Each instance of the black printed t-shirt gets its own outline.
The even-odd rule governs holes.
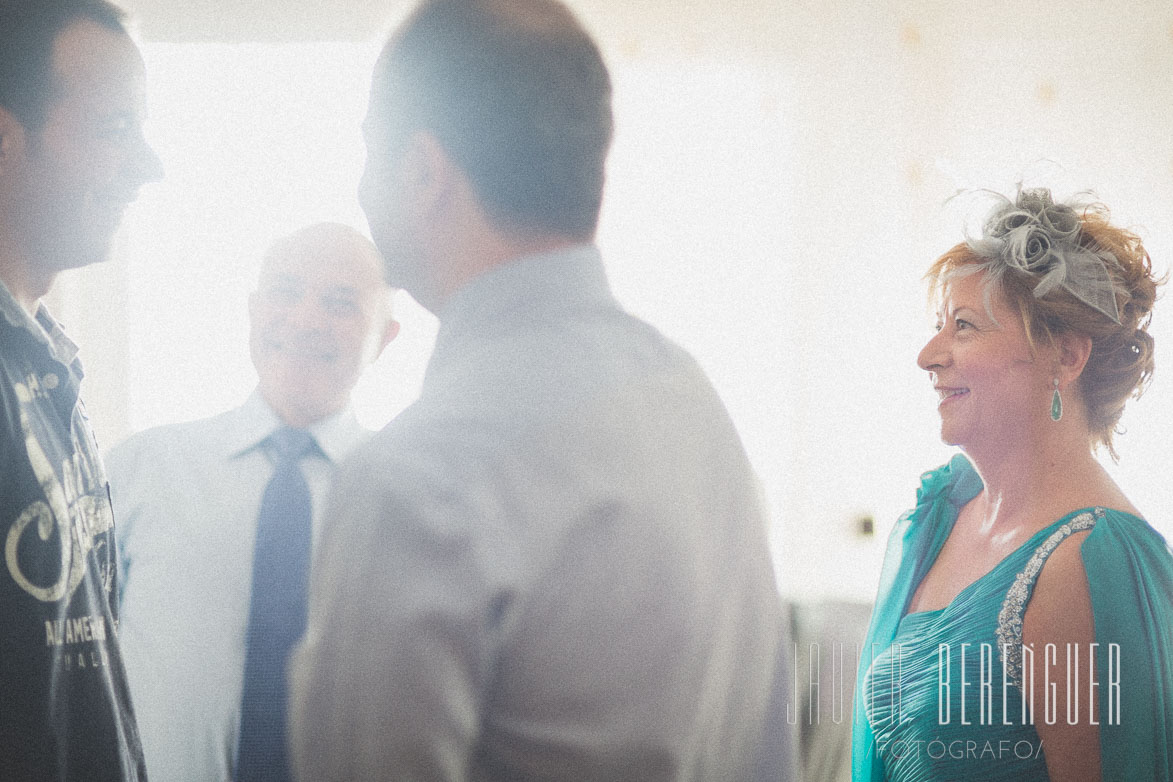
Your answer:
[[[0,569],[0,779],[27,782],[140,782],[146,778],[142,752],[118,645],[114,601],[117,573],[113,518],[106,478],[78,392],[82,373],[75,348],[42,306],[34,322],[0,282],[0,542],[4,554]]]

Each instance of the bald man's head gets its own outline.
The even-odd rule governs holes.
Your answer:
[[[334,223],[319,223],[277,240],[265,255],[257,289],[250,298],[250,348],[262,396],[285,423],[302,428],[343,409],[364,367],[374,360],[399,329],[391,314],[390,291],[383,279],[380,256],[371,241],[349,227]]]

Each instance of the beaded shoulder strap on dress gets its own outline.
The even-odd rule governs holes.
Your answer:
[[[1060,526],[1036,549],[1024,568],[1016,577],[1006,595],[999,612],[996,636],[1006,673],[1007,682],[1015,686],[1022,688],[1022,634],[1025,609],[1039,573],[1048,558],[1062,541],[1072,534],[1092,528],[1105,514],[1104,509],[1098,507],[1079,514]]]

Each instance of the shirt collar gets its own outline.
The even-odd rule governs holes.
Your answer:
[[[38,302],[36,317],[30,317],[26,310],[18,303],[4,282],[0,279],[0,315],[14,327],[27,331],[36,341],[47,349],[51,356],[67,366],[73,366],[80,378],[81,372],[80,363],[75,363],[78,355],[78,347],[65,333],[58,322],[51,315],[43,302]]]
[[[225,435],[225,442],[229,456],[236,457],[258,448],[273,432],[284,425],[257,389],[253,391],[243,405],[235,411]],[[332,463],[337,463],[356,445],[370,433],[358,423],[351,406],[347,406],[341,411],[307,427],[325,458]]]
[[[524,256],[494,268],[474,278],[450,298],[440,313],[440,328],[436,339],[437,350],[445,343],[471,331],[513,326],[519,318],[527,320],[541,319],[546,315],[563,315],[568,311],[598,306],[615,306],[598,249],[593,244],[580,244],[556,250]]]

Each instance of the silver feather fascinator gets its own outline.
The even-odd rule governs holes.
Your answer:
[[[1078,243],[1082,220],[1075,208],[1067,203],[1055,204],[1047,188],[1020,189],[1014,202],[998,194],[1001,201],[989,214],[979,238],[967,238],[966,243],[975,254],[988,261],[981,265],[995,284],[1010,269],[1037,277],[1038,281],[1033,290],[1035,296],[1040,299],[1057,288],[1063,288],[1084,303],[1102,313],[1116,323],[1120,323],[1112,272],[1119,264],[1114,255],[1106,250],[1089,249]]]

